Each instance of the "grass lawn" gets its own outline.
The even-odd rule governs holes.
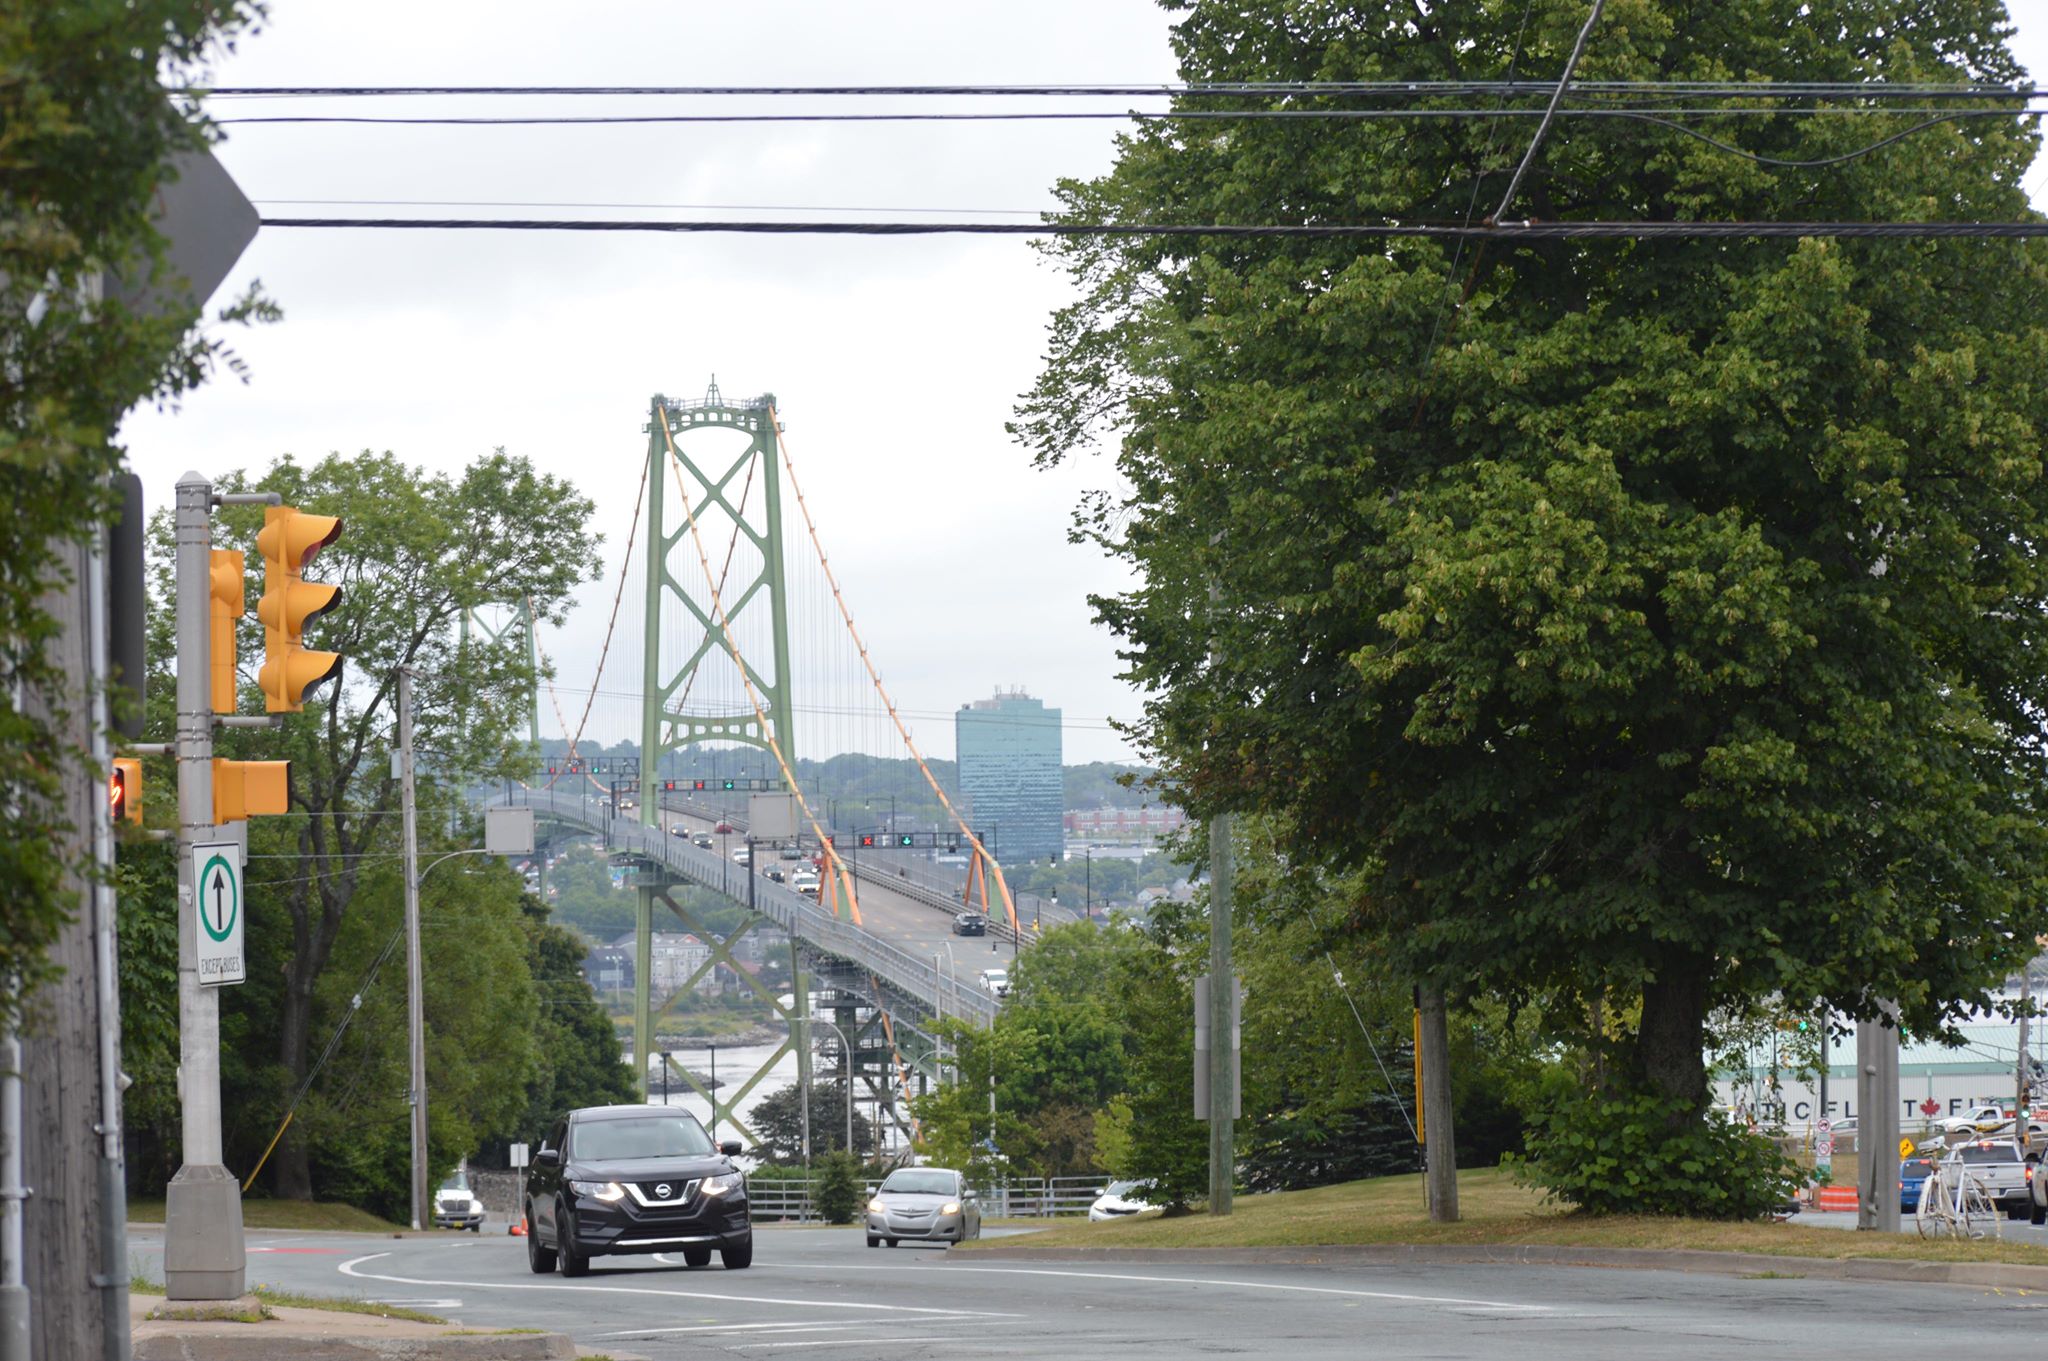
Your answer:
[[[250,1199],[242,1201],[243,1221],[246,1228],[285,1229],[315,1231],[335,1230],[386,1233],[404,1231],[406,1226],[393,1223],[354,1207],[335,1203],[290,1201],[267,1199]],[[127,1220],[132,1223],[161,1224],[164,1219],[164,1202],[160,1200],[131,1200],[127,1204]]]
[[[1920,1240],[1916,1235],[1876,1235],[1780,1223],[1728,1223],[1670,1218],[1584,1216],[1544,1205],[1541,1194],[1498,1170],[1470,1170],[1459,1174],[1460,1223],[1432,1224],[1423,1207],[1420,1175],[1369,1180],[1302,1191],[1236,1197],[1232,1216],[1215,1219],[1200,1213],[1169,1218],[1155,1214],[1104,1223],[1069,1222],[1031,1235],[964,1245],[967,1252],[985,1246],[1174,1248],[1375,1244],[1484,1245],[1546,1245],[1595,1249],[1687,1249],[1840,1259],[1861,1258],[2000,1262],[2048,1266],[2048,1248],[2022,1243]]]

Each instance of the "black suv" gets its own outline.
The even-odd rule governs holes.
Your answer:
[[[964,936],[982,936],[986,934],[986,923],[981,913],[969,911],[956,914],[953,924],[953,934]]]
[[[667,1107],[632,1105],[578,1109],[559,1120],[534,1154],[523,1198],[529,1265],[536,1274],[558,1269],[564,1277],[585,1275],[591,1257],[606,1254],[679,1253],[688,1267],[706,1266],[715,1247],[726,1269],[749,1267],[753,1249],[745,1177],[728,1159],[742,1150],[738,1141],[716,1145],[693,1115]]]

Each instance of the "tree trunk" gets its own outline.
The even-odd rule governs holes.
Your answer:
[[[1642,1012],[1637,1043],[1637,1066],[1646,1090],[1667,1098],[1678,1108],[1671,1117],[1674,1126],[1694,1119],[1708,1104],[1704,1040],[1710,961],[1698,955],[1674,955],[1643,988]]]
[[[288,970],[280,1008],[279,1060],[289,1076],[285,1100],[299,1088],[307,1066],[312,999],[310,985],[302,987],[295,976],[300,966],[295,960]],[[286,1131],[272,1157],[273,1194],[281,1200],[311,1200],[309,1148],[295,1127]]]

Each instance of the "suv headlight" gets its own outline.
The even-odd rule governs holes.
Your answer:
[[[701,1180],[700,1189],[705,1196],[712,1197],[722,1196],[744,1188],[744,1174],[737,1172],[722,1174],[716,1174],[705,1177]]]
[[[625,1194],[624,1188],[616,1182],[604,1182],[573,1180],[568,1183],[574,1193],[607,1202],[615,1202],[623,1198]]]

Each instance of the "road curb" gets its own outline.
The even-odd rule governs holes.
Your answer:
[[[209,1333],[156,1333],[136,1340],[133,1350],[134,1361],[289,1361],[300,1356],[315,1361],[571,1361],[580,1355],[575,1345],[562,1334],[464,1335],[396,1338],[340,1337],[301,1334],[281,1335],[263,1330],[263,1325],[249,1325],[244,1335]]]
[[[1960,1263],[1871,1258],[1838,1259],[1694,1250],[1592,1249],[1547,1245],[1341,1245],[1285,1247],[1151,1249],[1099,1247],[1065,1248],[1003,1244],[973,1249],[960,1259],[1069,1260],[1092,1263],[1228,1265],[1527,1265],[1668,1271],[1735,1276],[1769,1273],[1818,1279],[1861,1280],[2022,1288],[2048,1290],[2048,1267],[1998,1263]]]

